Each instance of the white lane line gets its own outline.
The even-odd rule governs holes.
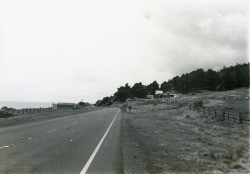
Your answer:
[[[117,116],[120,110],[119,109],[115,116],[113,120],[105,133],[97,146],[87,162],[84,167],[80,173],[81,174],[85,174],[95,156],[103,142],[113,123]]]
[[[29,138],[26,140],[31,140],[33,138]]]
[[[5,148],[9,148],[11,146],[2,146],[1,148],[0,146],[0,150]]]
[[[58,130],[59,129],[55,129],[47,132],[45,133],[50,133]]]

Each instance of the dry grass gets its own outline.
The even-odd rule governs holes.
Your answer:
[[[138,111],[128,115],[134,127],[140,136],[140,143],[144,145],[144,148],[150,156],[151,166],[156,166],[158,168],[152,167],[150,168],[152,173],[158,169],[157,173],[172,173],[214,173],[218,172],[227,173],[229,172],[244,173],[250,172],[248,164],[250,162],[248,149],[249,145],[249,136],[248,127],[239,125],[231,125],[221,122],[212,122],[210,118],[203,117],[196,112],[190,110],[186,107],[182,108],[171,108],[164,110],[153,111],[144,113],[138,113]],[[137,110],[141,111],[141,107]]]

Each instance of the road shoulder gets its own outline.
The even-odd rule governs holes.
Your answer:
[[[147,155],[144,150],[142,145],[141,144],[137,133],[131,122],[130,118],[130,115],[124,112],[122,112],[121,127],[121,136],[122,146],[123,166],[123,171],[125,174],[140,173],[145,173],[145,174],[149,173],[147,168],[148,166],[148,159]]]

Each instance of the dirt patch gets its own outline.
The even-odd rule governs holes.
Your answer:
[[[126,133],[122,137],[124,142],[133,142],[139,145],[142,153],[142,162],[144,162],[144,170],[150,173],[250,173],[249,162],[249,127],[242,125],[232,124],[225,122],[217,122],[210,118],[198,114],[197,112],[190,110],[186,107],[181,108],[169,108],[164,110],[141,112],[123,113],[123,121],[129,122],[130,126],[127,123],[123,128]],[[134,163],[139,159],[130,157],[126,158],[130,163]],[[141,174],[146,172],[137,172]],[[134,140],[130,140],[132,136]],[[128,152],[125,152],[125,157]]]

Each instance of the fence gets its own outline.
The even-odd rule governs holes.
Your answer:
[[[222,110],[208,108],[204,107],[196,107],[194,103],[192,104],[187,102],[183,103],[181,103],[177,101],[172,101],[168,100],[170,101],[165,101],[167,104],[175,106],[188,106],[189,108],[190,109],[195,110],[199,113],[212,118],[216,118],[220,120],[221,121],[226,121],[230,123],[232,123],[245,124],[250,125],[250,122],[249,115],[248,115],[241,113],[238,114],[226,111],[227,110],[220,109]]]
[[[14,115],[21,115],[35,113],[48,112],[52,112],[53,110],[53,108],[51,107],[49,108],[35,108],[25,109],[15,110],[17,109],[9,110],[8,112]]]

